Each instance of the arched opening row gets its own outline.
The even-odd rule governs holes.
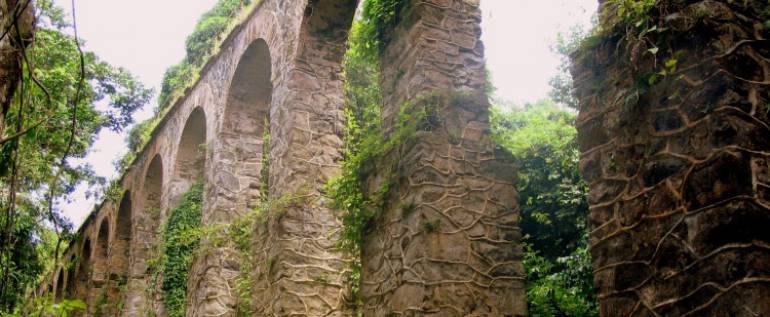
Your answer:
[[[147,277],[147,260],[154,256],[151,246],[159,241],[162,220],[166,211],[162,209],[163,195],[167,194],[168,207],[173,208],[184,194],[197,182],[203,180],[206,163],[207,125],[206,115],[201,107],[196,107],[188,116],[178,140],[175,160],[170,167],[171,173],[166,181],[164,177],[164,162],[160,155],[154,156],[146,169],[140,195],[133,195],[128,190],[123,194],[117,206],[117,212],[112,223],[107,217],[100,222],[94,236],[85,238],[78,256],[73,258],[55,274],[51,291],[57,301],[66,298],[89,300],[94,290]],[[217,149],[228,153],[217,162],[217,169],[231,173],[236,181],[232,184],[216,183],[217,187],[226,187],[234,196],[234,200],[218,200],[236,202],[229,205],[221,202],[213,213],[218,214],[242,214],[248,211],[252,204],[266,196],[263,192],[267,185],[266,158],[269,148],[269,113],[273,89],[270,51],[266,42],[260,38],[249,45],[238,62],[227,96],[227,103],[221,128],[217,137]]]

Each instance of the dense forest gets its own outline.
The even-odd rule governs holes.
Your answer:
[[[34,4],[37,17],[34,39],[11,39],[20,48],[15,60],[20,67],[20,80],[8,105],[4,105],[0,125],[0,236],[0,316],[47,315],[66,316],[74,310],[83,309],[83,303],[73,299],[52,303],[49,298],[32,298],[34,290],[60,261],[61,253],[78,233],[60,210],[78,184],[89,183],[93,194],[104,199],[115,199],[114,186],[94,173],[88,165],[74,165],[72,159],[85,157],[101,128],[120,132],[132,126],[126,140],[131,150],[116,168],[123,169],[130,165],[172,103],[197,77],[200,70],[241,14],[254,6],[250,0],[222,0],[203,16],[186,42],[187,54],[184,60],[168,69],[163,81],[154,118],[134,125],[131,113],[150,101],[153,93],[126,70],[109,65],[94,54],[82,50],[75,23],[66,19],[67,14],[47,0],[37,0]],[[565,54],[565,65],[552,82],[554,89],[551,97],[533,104],[495,107],[492,112],[492,133],[497,144],[511,153],[517,164],[526,271],[528,304],[531,316],[598,316],[593,286],[592,268],[587,243],[587,188],[578,171],[579,156],[576,139],[576,103],[570,94],[571,83],[567,73],[568,61]],[[363,160],[380,146],[372,134],[380,125],[380,101],[378,49],[387,39],[380,30],[395,23],[390,15],[399,1],[367,0],[353,26],[344,66],[348,122],[346,153],[342,176],[329,184],[330,194],[340,208],[346,209],[344,240],[340,247],[354,253],[365,225],[372,216],[357,191],[357,169]],[[166,220],[161,248],[165,256],[153,264],[162,275],[161,291],[165,294],[167,309],[174,316],[182,316],[186,275],[200,235],[212,232],[200,229],[201,186],[195,186]],[[582,36],[579,32],[555,46],[563,55],[573,49]],[[23,32],[12,23],[6,20],[3,26],[17,36]],[[251,224],[238,223],[239,231]],[[489,94],[495,94],[490,83]]]

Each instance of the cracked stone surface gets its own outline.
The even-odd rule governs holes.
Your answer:
[[[365,239],[362,254],[362,291],[364,316],[526,316],[526,308],[523,267],[521,263],[518,198],[514,185],[515,171],[509,156],[497,150],[489,135],[489,107],[484,91],[485,82],[483,45],[480,40],[480,12],[477,1],[440,0],[413,1],[404,12],[400,26],[394,31],[393,39],[381,56],[382,80],[385,103],[383,112],[386,134],[390,132],[403,103],[438,94],[430,103],[436,105],[437,127],[422,131],[381,160],[383,165],[395,161],[396,180],[381,217],[377,217],[375,228]],[[378,188],[385,175],[374,173],[369,188]]]
[[[244,22],[236,27],[202,72],[200,80],[170,109],[149,143],[119,181],[124,191],[118,201],[104,201],[80,229],[78,242],[71,245],[64,256],[69,262],[82,259],[68,271],[63,265],[50,280],[45,290],[86,300],[92,308],[104,291],[116,305],[102,311],[113,316],[165,316],[162,296],[148,291],[158,285],[146,262],[153,257],[167,213],[196,179],[204,179],[203,224],[226,224],[250,212],[260,198],[297,197],[254,228],[254,253],[247,264],[231,246],[214,247],[205,240],[195,258],[187,285],[186,316],[238,316],[241,303],[235,293],[237,278],[245,267],[254,278],[252,308],[257,316],[355,316],[348,279],[352,259],[337,248],[341,226],[340,211],[331,210],[323,188],[331,177],[339,174],[345,132],[343,59],[357,0],[262,0]],[[383,84],[394,89],[387,91],[384,117],[391,121],[401,103],[437,91],[460,97],[441,99],[441,130],[423,132],[399,151],[404,178],[363,252],[365,267],[363,282],[365,316],[379,316],[384,314],[462,316],[526,316],[518,225],[519,214],[510,158],[497,151],[489,139],[488,104],[484,95],[484,56],[480,36],[478,0],[424,0],[410,2],[407,17],[397,29],[395,39],[383,56]],[[398,200],[416,201],[415,213],[402,218]],[[268,171],[261,159],[269,156]],[[269,130],[270,145],[262,138]],[[426,223],[435,224],[427,233]],[[268,193],[260,191],[267,182]]]
[[[770,32],[761,24],[769,18],[766,1],[708,1],[659,1],[652,11],[652,21],[667,31],[650,34],[644,41],[619,42],[621,37],[605,37],[594,47],[578,55],[572,71],[581,107],[578,122],[582,172],[590,187],[590,244],[602,316],[770,316],[770,236],[766,229],[770,223],[769,181],[770,143],[769,93],[770,75]],[[676,69],[653,85],[640,89],[639,78],[660,70],[664,62],[676,58]],[[661,47],[657,57],[643,53],[651,42]]]

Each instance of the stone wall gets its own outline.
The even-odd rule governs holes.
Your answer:
[[[650,12],[651,25],[660,30],[643,34],[631,23],[607,29],[599,37],[598,43],[578,53],[573,73],[581,108],[578,123],[582,172],[590,187],[590,242],[602,316],[764,316],[770,314],[770,237],[766,228],[770,225],[770,167],[770,110],[770,55],[767,1],[674,1],[662,0]],[[607,6],[601,21],[610,22],[618,16],[617,7]],[[657,54],[650,53],[651,44],[659,48]]]
[[[43,290],[88,301],[90,315],[105,293],[114,305],[101,310],[109,315],[136,316],[164,315],[162,297],[149,291],[157,284],[146,263],[155,253],[163,221],[185,191],[200,176],[204,182],[203,225],[226,224],[249,213],[260,200],[291,200],[279,212],[267,214],[255,229],[253,262],[246,266],[231,245],[202,241],[203,248],[196,254],[188,282],[187,316],[235,316],[244,313],[235,292],[242,267],[249,267],[254,278],[252,308],[257,316],[355,316],[349,278],[351,257],[337,248],[342,223],[323,192],[328,180],[339,173],[345,132],[343,57],[358,0],[263,0],[230,35],[204,68],[199,79],[170,110],[153,134],[151,141],[119,181],[124,191],[116,202],[106,201],[88,218],[64,258],[76,262],[71,274],[64,262]],[[438,312],[449,315],[525,315],[523,281],[513,171],[507,158],[498,153],[489,138],[488,106],[484,92],[484,67],[478,2],[464,0],[409,1],[409,19],[396,29],[396,38],[383,55],[383,83],[395,88],[386,91],[385,117],[398,111],[399,104],[436,91],[446,96],[439,108],[444,130],[421,133],[402,153],[405,179],[382,219],[377,233],[369,237],[363,260],[368,265],[364,280],[366,315]],[[413,199],[418,205],[415,215],[401,220],[396,199]],[[374,261],[407,250],[407,256],[387,259],[403,270],[391,275]],[[385,241],[389,231],[407,232],[397,244]],[[438,224],[432,233],[422,230],[427,222]],[[383,276],[393,283],[376,282]],[[263,138],[269,130],[270,144]]]
[[[410,1],[401,13],[401,22],[392,33],[392,40],[381,54],[384,132],[387,139],[393,133],[399,114],[407,104],[427,114],[416,135],[403,143],[381,160],[370,186],[374,190],[384,181],[393,180],[382,215],[377,218],[371,233],[365,239],[362,254],[362,290],[365,316],[423,315],[462,316],[526,316],[526,308],[523,268],[521,262],[518,198],[514,185],[515,171],[507,155],[497,151],[489,136],[489,106],[485,92],[484,49],[479,37],[481,16],[477,1],[452,0],[442,1]]]

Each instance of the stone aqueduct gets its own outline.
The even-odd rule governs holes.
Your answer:
[[[141,316],[163,312],[145,290],[150,286],[146,263],[165,215],[196,178],[204,178],[203,224],[226,223],[246,213],[261,194],[259,183],[268,181],[270,197],[302,192],[316,198],[302,206],[288,206],[282,217],[255,231],[262,251],[257,257],[254,307],[260,316],[354,316],[347,303],[348,286],[343,275],[349,270],[350,259],[335,248],[340,215],[326,205],[322,191],[329,178],[339,173],[345,127],[342,62],[357,0],[263,0],[243,23],[235,29],[203,70],[200,80],[177,102],[156,130],[151,141],[120,181],[125,191],[120,202],[105,201],[88,219],[63,259],[72,263],[57,269],[44,289],[58,297],[77,297],[93,303],[97,292],[106,291],[112,300],[124,302],[122,315]],[[714,62],[685,75],[701,80],[684,81],[700,111],[667,99],[640,99],[656,107],[625,109],[617,96],[633,83],[623,79],[629,71],[614,54],[615,42],[598,47],[596,55],[576,62],[576,87],[583,107],[579,121],[582,170],[591,186],[591,241],[602,316],[763,316],[770,313],[770,246],[767,239],[770,147],[768,117],[757,108],[770,101],[766,84],[770,81],[767,49],[749,45],[767,40],[747,23],[727,28],[707,24],[703,46],[681,46],[694,56],[690,62],[721,47],[710,40],[739,43],[733,62],[751,60],[758,65],[750,80],[717,74],[721,64]],[[464,98],[439,105],[444,129],[421,131],[409,145],[393,150],[402,177],[375,228],[366,238],[362,252],[362,309],[365,316],[418,315],[457,316],[526,316],[526,308],[514,170],[507,156],[497,151],[490,140],[478,0],[412,0],[381,54],[385,133],[390,130],[401,103],[435,91],[461,92]],[[188,283],[187,316],[234,316],[236,306],[232,288],[239,267],[226,248],[214,249],[197,256]],[[732,5],[716,1],[689,1],[707,8],[706,18],[726,22]],[[269,148],[269,180],[261,179],[263,149]],[[109,280],[126,279],[127,290],[109,289]],[[416,212],[407,214],[398,206],[401,201],[416,202]],[[442,220],[433,234],[421,229],[425,221]],[[270,130],[271,143],[264,148],[262,134]],[[749,10],[741,16],[758,17]],[[601,78],[612,76],[612,84]]]

